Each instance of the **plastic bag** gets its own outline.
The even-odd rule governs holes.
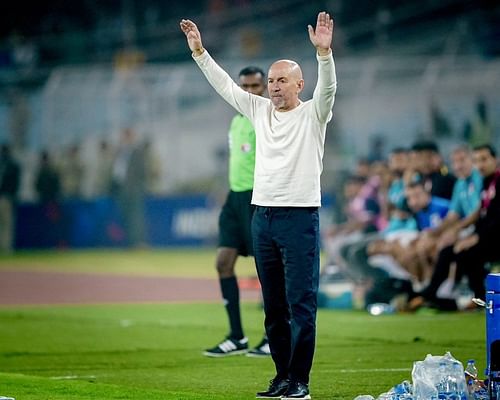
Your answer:
[[[376,400],[414,400],[412,393],[412,384],[406,380],[401,383],[395,386],[385,393],[382,393]]]
[[[463,367],[461,363],[457,360],[448,352],[443,356],[432,356],[429,353],[423,361],[418,361],[414,363],[412,372],[413,390],[413,395],[415,400],[425,400],[438,399],[438,395],[447,394],[452,394],[458,398],[465,400],[467,391]]]

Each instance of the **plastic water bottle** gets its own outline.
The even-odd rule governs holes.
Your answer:
[[[500,372],[494,371],[490,371],[489,386],[489,392],[490,400],[500,400]]]
[[[467,365],[465,369],[465,378],[467,386],[468,393],[471,399],[472,397],[473,399],[473,395],[477,388],[476,382],[478,374],[478,372],[477,368],[475,364],[475,360],[471,359],[467,361]]]
[[[438,378],[439,380],[436,386],[438,393],[438,400],[467,400],[467,395],[464,390],[463,383],[461,385],[459,379],[461,379],[462,369],[461,364],[455,363],[452,364],[440,363],[438,370]]]
[[[444,399],[446,399],[447,395],[446,393],[448,390],[448,383],[449,385],[448,378],[449,374],[447,370],[447,366],[445,362],[440,362],[439,365],[437,373],[437,381],[436,388],[438,392],[438,398],[439,400]]]

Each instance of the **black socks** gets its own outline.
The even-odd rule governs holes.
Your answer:
[[[236,277],[222,278],[219,280],[223,299],[227,312],[231,331],[230,336],[231,338],[241,340],[244,336],[241,322],[239,298],[239,289]]]

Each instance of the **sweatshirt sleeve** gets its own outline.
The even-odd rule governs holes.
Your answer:
[[[240,88],[232,79],[215,61],[206,50],[199,56],[193,58],[207,79],[210,84],[222,98],[240,113],[244,115],[252,121],[253,121],[252,102],[252,94],[249,93]]]
[[[335,98],[335,94],[337,89],[337,83],[335,65],[332,52],[327,55],[321,57],[318,53],[316,56],[318,63],[318,80],[313,95],[314,106],[318,120],[323,123],[328,122],[332,116],[331,110],[332,110]]]

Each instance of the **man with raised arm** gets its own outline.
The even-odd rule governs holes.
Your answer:
[[[186,36],[193,58],[216,91],[239,112],[248,117],[254,126],[256,135],[256,160],[252,204],[256,205],[252,223],[252,233],[254,244],[254,254],[264,302],[265,327],[277,373],[267,390],[257,393],[257,398],[310,399],[309,376],[314,354],[319,273],[319,225],[318,208],[321,204],[320,179],[327,123],[331,120],[337,83],[331,47],[333,35],[333,20],[327,12],[320,12],[317,18],[316,27],[308,26],[309,38],[316,49],[318,65],[318,78],[312,99],[305,101],[298,99],[304,83],[300,66],[295,61],[279,60],[272,64],[268,73],[268,91],[270,100],[243,91],[211,57],[203,47],[201,35],[196,25],[191,20],[182,20],[179,25]]]

